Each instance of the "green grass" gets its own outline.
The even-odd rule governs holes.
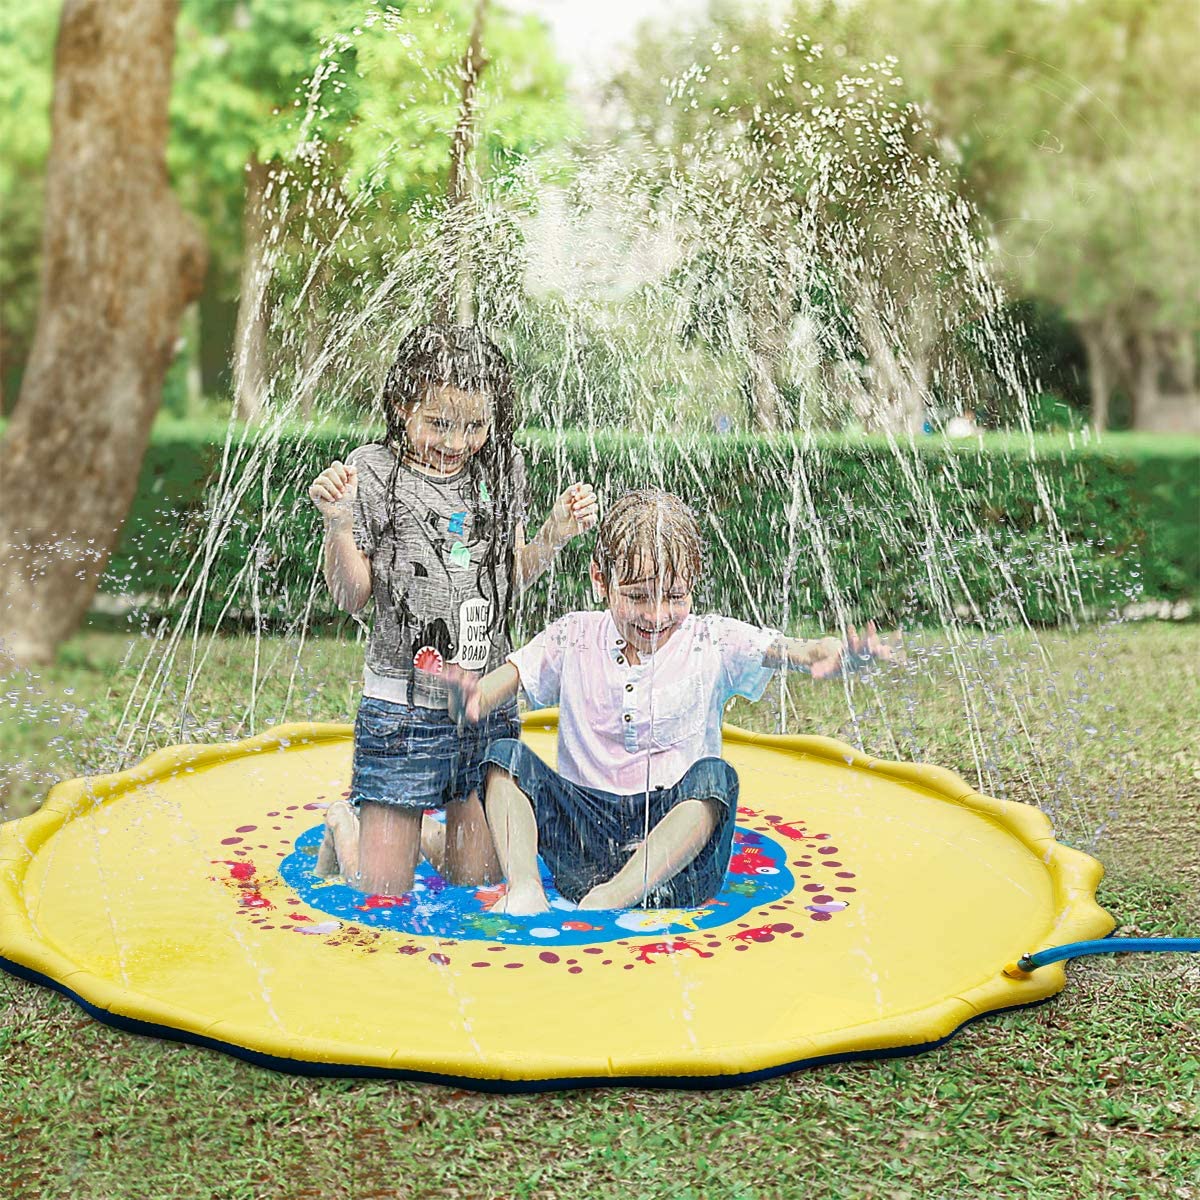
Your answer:
[[[1065,993],[1047,1005],[977,1021],[942,1049],[911,1059],[842,1064],[728,1092],[678,1093],[625,1088],[498,1098],[416,1084],[297,1079],[259,1070],[213,1052],[117,1033],[43,988],[0,977],[0,1178],[20,1200],[142,1198],[476,1197],[873,1198],[1080,1200],[1200,1197],[1200,964],[1186,956],[1105,956],[1073,964]],[[1085,831],[1107,819],[1097,852],[1109,870],[1099,897],[1126,933],[1164,935],[1200,932],[1200,707],[1197,703],[1200,627],[1146,625],[1041,635],[1044,660],[1026,635],[971,649],[964,658],[1006,689],[1020,698],[1028,741],[997,735],[987,746],[987,773],[1013,799],[1076,797],[1063,819]],[[28,812],[49,781],[105,764],[138,665],[120,634],[88,632],[68,645],[55,668],[9,680],[0,699],[0,758],[11,765],[4,816]],[[877,687],[855,687],[860,739],[881,757],[916,755],[976,778],[957,677],[932,636],[913,642],[910,663]],[[191,701],[193,739],[247,733],[248,647],[219,643]],[[360,650],[324,640],[308,648],[292,695],[308,716],[341,720],[353,697]],[[790,725],[856,740],[843,689],[792,684]],[[756,707],[740,704],[729,716],[738,723],[773,729],[779,703],[776,693]],[[288,680],[272,674],[258,705],[264,723],[280,714]],[[167,721],[152,732],[151,746],[179,739]],[[1012,720],[1000,697],[989,710],[999,729]],[[171,694],[162,711],[177,714],[179,696]]]

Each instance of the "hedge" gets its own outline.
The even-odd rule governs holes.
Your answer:
[[[1095,439],[995,435],[953,443],[932,439],[898,449],[881,438],[822,437],[806,443],[782,436],[646,436],[614,431],[524,432],[519,439],[528,463],[535,518],[541,519],[560,490],[576,478],[592,479],[605,501],[631,486],[658,485],[683,495],[701,516],[709,557],[700,599],[706,607],[759,622],[829,626],[870,616],[910,626],[959,618],[982,622],[1062,623],[1118,610],[1135,599],[1192,600],[1200,593],[1200,442],[1122,434]],[[106,591],[133,594],[151,608],[214,625],[239,622],[276,627],[335,618],[319,573],[321,528],[305,489],[318,470],[362,439],[337,428],[254,438],[242,431],[226,448],[223,431],[163,422],[154,431],[133,510],[103,585]],[[587,538],[565,550],[553,574],[528,599],[525,616],[531,624],[586,599]],[[214,485],[224,457],[226,485]]]

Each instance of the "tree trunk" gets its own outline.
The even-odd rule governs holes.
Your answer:
[[[460,324],[470,324],[474,318],[470,264],[465,238],[464,219],[467,205],[473,194],[475,173],[471,170],[471,158],[475,144],[475,108],[479,77],[487,64],[482,51],[482,37],[489,0],[477,0],[472,26],[460,71],[460,104],[458,120],[452,134],[447,196],[450,203],[449,254],[446,300],[438,317],[443,320],[453,319]]]
[[[177,0],[64,0],[56,50],[51,144],[47,164],[39,308],[36,331],[18,403],[0,450],[0,646],[17,662],[47,661],[81,622],[129,510],[183,309],[201,290],[206,258],[204,242],[170,191],[165,159]]]
[[[460,73],[460,103],[459,118],[452,135],[451,160],[447,193],[452,206],[468,198],[471,188],[470,156],[475,144],[474,111],[479,76],[487,64],[482,52],[482,36],[489,0],[477,0],[472,26]]]
[[[1108,425],[1109,403],[1113,385],[1103,338],[1100,329],[1091,322],[1081,326],[1081,336],[1084,344],[1088,367],[1088,377],[1092,428],[1098,433],[1106,432]]]
[[[1162,360],[1157,337],[1153,331],[1142,329],[1137,332],[1134,343],[1136,354],[1136,372],[1133,382],[1133,409],[1131,425],[1136,430],[1155,427],[1160,401],[1160,383]]]
[[[783,407],[781,394],[777,382],[774,362],[766,355],[755,353],[750,356],[747,375],[746,386],[749,408],[749,416],[754,429],[761,432],[774,432],[780,428]]]
[[[234,341],[233,373],[234,415],[249,424],[257,424],[262,417],[268,385],[267,346],[269,312],[267,295],[272,265],[268,245],[267,187],[269,180],[269,167],[254,156],[246,167],[243,219],[242,260],[238,310]]]
[[[186,398],[185,407],[187,417],[191,418],[199,412],[203,398],[200,340],[201,336],[201,324],[199,304],[196,300],[188,306],[183,318],[186,361]]]
[[[928,351],[923,345],[910,352],[897,353],[891,343],[891,332],[874,307],[863,305],[859,311],[859,329],[870,367],[872,410],[867,430],[882,430],[897,434],[910,433],[915,435],[922,432],[926,417],[926,400],[929,372]],[[922,335],[918,331],[912,340],[918,340]]]

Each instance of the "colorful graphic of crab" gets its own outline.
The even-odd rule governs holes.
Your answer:
[[[768,925],[746,929],[729,936],[727,940],[744,944],[753,943],[765,943],[773,941],[776,935],[789,932],[794,928],[791,924],[776,923]]]
[[[702,958],[712,957],[711,952],[703,950],[687,939],[683,938],[677,938],[670,941],[665,941],[650,943],[631,950],[642,963],[652,963],[656,958],[686,952],[691,952]]]
[[[792,840],[801,841],[808,839],[810,835],[802,826],[795,823],[777,822],[772,825],[773,831]]]

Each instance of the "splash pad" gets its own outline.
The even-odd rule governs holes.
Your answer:
[[[323,805],[348,787],[351,745],[348,725],[287,725],[236,745],[171,747],[120,774],[60,784],[38,813],[0,828],[0,964],[20,976],[51,986],[112,1026],[210,1046],[271,1068],[310,1074],[393,1076],[505,1091],[616,1083],[711,1087],[742,1083],[830,1060],[916,1052],[936,1045],[981,1013],[1037,1002],[1065,986],[1059,964],[1023,980],[1005,977],[1004,965],[1029,950],[1105,935],[1114,921],[1094,903],[1100,864],[1054,841],[1047,818],[1035,808],[980,796],[955,774],[937,767],[881,762],[829,738],[726,732],[726,754],[743,781],[735,852],[722,894],[699,910],[584,914],[561,902],[548,914],[517,919],[486,911],[493,893],[449,887],[427,870],[406,899],[372,898],[312,875]],[[535,751],[553,761],[555,713],[528,714],[523,735]]]

